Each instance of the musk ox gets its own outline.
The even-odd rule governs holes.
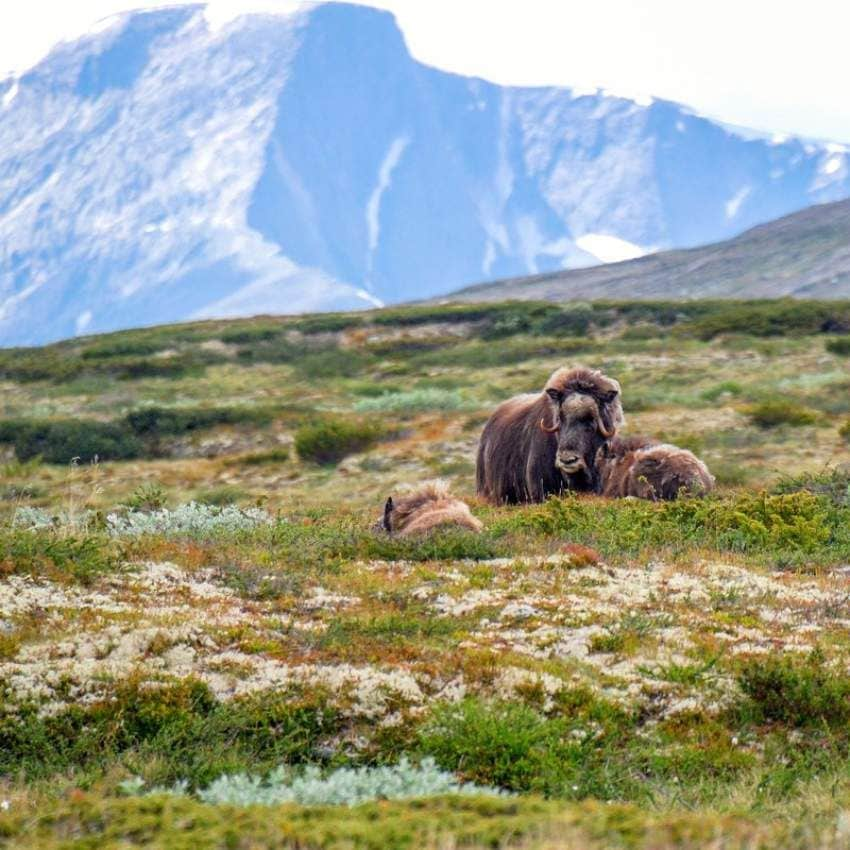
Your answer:
[[[598,488],[598,475],[595,465],[596,454],[603,444],[612,438],[624,420],[620,399],[620,384],[598,371],[580,367],[555,371],[546,383],[541,393],[516,396],[498,406],[484,427],[477,456],[476,477],[478,495],[490,502],[498,504],[543,501],[550,495],[570,490],[595,492]]]
[[[601,446],[597,454],[598,492],[604,496],[614,498],[631,496],[651,500],[674,500],[681,494],[702,495],[713,490],[715,481],[705,464],[690,451],[668,444],[662,444],[640,438],[615,438]]]
[[[618,382],[596,371],[581,367],[557,370],[547,382],[542,393],[514,397],[498,407],[485,425],[478,451],[476,473],[478,495],[493,503],[541,502],[550,495],[568,491],[591,492],[610,497],[633,496],[646,499],[675,499],[681,491],[697,494],[712,490],[715,482],[705,465],[687,450],[640,438],[619,438],[616,432],[624,422]]]
[[[442,482],[433,482],[425,485],[419,490],[411,494],[394,499],[391,495],[386,501],[382,518],[376,525],[376,529],[380,529],[390,534],[405,537],[426,533],[438,527],[451,526],[462,528],[478,534],[484,529],[482,523],[472,515],[467,504],[451,495]]]

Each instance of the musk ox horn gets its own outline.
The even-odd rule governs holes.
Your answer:
[[[596,419],[599,432],[605,439],[609,439],[614,436],[616,429],[615,427],[608,429],[605,425],[601,414],[597,411]]]
[[[549,433],[556,433],[560,427],[560,423],[557,419],[552,427],[545,424],[545,419],[541,418],[539,426],[544,432]]]

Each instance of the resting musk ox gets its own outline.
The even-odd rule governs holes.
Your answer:
[[[599,479],[598,491],[601,495],[614,498],[631,496],[652,500],[674,500],[682,492],[692,495],[702,495],[714,489],[715,480],[704,463],[691,452],[669,444],[662,444],[640,438],[615,438],[598,449],[596,461]]]
[[[674,499],[681,489],[698,494],[712,489],[714,481],[704,464],[688,451],[638,438],[620,439],[615,433],[624,421],[619,395],[619,383],[597,371],[583,368],[557,370],[548,380],[541,394],[518,396],[500,405],[485,425],[478,452],[476,473],[478,494],[493,503],[540,502],[548,496],[570,490],[592,492],[611,497],[633,496],[651,499]]]
[[[405,537],[424,533],[441,526],[455,526],[477,533],[482,532],[483,524],[472,515],[467,504],[451,495],[444,484],[439,481],[427,484],[417,492],[395,499],[391,495],[386,501],[382,518],[376,526],[390,534]]]
[[[620,385],[597,370],[579,368],[555,370],[540,393],[516,396],[498,406],[484,427],[477,456],[476,473],[477,493],[492,504],[538,502],[566,490],[595,491],[598,485],[595,458],[600,447],[612,438],[624,420],[619,396]]]

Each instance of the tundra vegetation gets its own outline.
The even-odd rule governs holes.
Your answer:
[[[235,847],[444,848],[840,848],[850,842],[850,382],[840,341],[850,335],[850,304],[807,302],[427,305],[360,314],[200,323],[132,331],[0,354],[0,845],[19,848]],[[496,404],[522,391],[538,392],[556,366],[593,367],[620,381],[627,435],[644,434],[698,453],[718,479],[707,497],[655,503],[574,494],[531,505],[493,506],[474,498],[477,437]],[[484,526],[480,534],[450,527],[419,536],[374,533],[386,498],[440,478]]]

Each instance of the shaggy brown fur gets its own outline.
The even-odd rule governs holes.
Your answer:
[[[476,479],[478,495],[492,503],[541,502],[550,495],[569,490],[595,490],[593,460],[600,445],[613,434],[623,421],[618,384],[598,371],[580,367],[571,369],[560,369],[553,373],[540,393],[516,396],[498,406],[484,427],[477,456]],[[593,426],[580,434],[580,460],[562,464],[562,444],[569,441],[572,424],[578,417],[583,423],[588,416]],[[565,460],[572,461],[574,452],[569,448]]]
[[[395,499],[389,497],[385,504],[383,518],[377,525],[388,533],[403,537],[426,533],[438,527],[453,526],[466,529],[479,534],[483,528],[482,523],[472,515],[467,504],[451,495],[442,483],[429,483],[415,493]]]
[[[631,496],[651,500],[674,500],[681,494],[701,495],[713,490],[715,481],[705,464],[689,451],[675,446],[633,437],[624,439],[616,438],[603,446],[597,452],[596,465],[598,472],[598,490],[601,495],[616,498]]]

